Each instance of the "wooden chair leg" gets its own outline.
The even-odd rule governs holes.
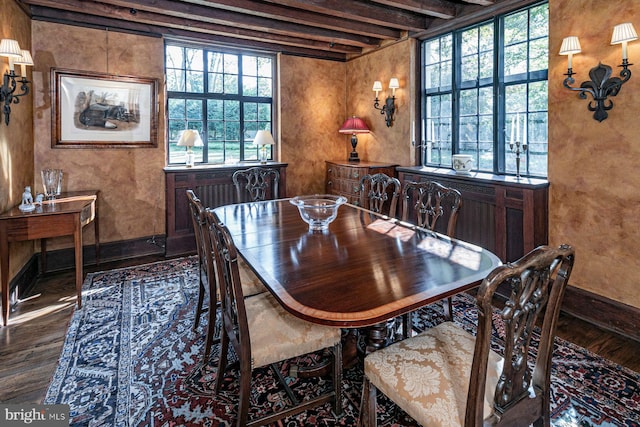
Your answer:
[[[403,339],[405,339],[412,336],[412,322],[413,312],[409,312],[411,313],[407,313],[402,316],[403,323],[402,327],[403,329]]]
[[[452,297],[448,297],[446,301],[443,301],[443,308],[445,320],[450,321],[454,320],[453,319],[453,308]]]
[[[200,273],[199,290],[198,300],[196,310],[195,316],[195,320],[193,328],[194,331],[198,328],[200,321],[204,299],[205,288],[202,279],[202,273]]]
[[[237,419],[237,427],[243,427],[247,426],[250,403],[251,387],[251,380],[252,372],[250,362],[246,361],[241,361],[240,372],[240,386],[239,401]]]
[[[227,363],[228,354],[229,338],[223,328],[221,335],[220,352],[217,371],[216,376],[215,386],[215,390],[216,394],[220,391]]]
[[[358,420],[358,427],[377,427],[377,418],[376,409],[377,391],[376,387],[372,385],[365,375],[363,383],[360,412]]]
[[[216,318],[217,310],[215,306],[209,308],[208,313],[208,320],[206,337],[205,344],[204,361],[207,362],[209,358],[212,345],[214,344],[214,336],[216,324]]]

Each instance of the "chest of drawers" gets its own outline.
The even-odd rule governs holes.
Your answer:
[[[367,174],[383,173],[390,176],[395,176],[395,168],[397,165],[388,163],[366,162],[353,162],[353,163],[342,161],[326,161],[326,170],[325,191],[329,194],[341,195],[346,197],[349,203],[358,205],[360,195],[359,191],[360,179]]]

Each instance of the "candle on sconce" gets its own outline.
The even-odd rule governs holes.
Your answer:
[[[431,124],[431,138],[432,142],[436,143],[435,129],[434,122],[432,119]]]
[[[520,132],[519,121],[520,123],[519,117],[519,113],[520,112],[516,113],[516,142],[520,141]]]
[[[522,145],[523,149],[525,149],[526,151],[527,141],[527,121],[526,114],[523,121],[523,130]]]

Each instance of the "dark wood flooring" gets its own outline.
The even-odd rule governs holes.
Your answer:
[[[75,306],[74,271],[46,274],[38,280],[30,296],[19,303],[11,314],[9,325],[0,329],[0,403],[41,403],[56,366],[64,340],[67,327]],[[640,373],[640,342],[635,341],[606,331],[580,320],[563,314],[560,319],[558,334],[559,336],[586,348],[614,362]],[[113,263],[104,263],[97,267],[91,266],[85,268],[85,272],[98,271],[161,260],[165,258],[152,256]]]

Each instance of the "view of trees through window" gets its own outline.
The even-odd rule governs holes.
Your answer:
[[[422,161],[425,165],[451,167],[452,154],[471,154],[474,159],[474,169],[499,174],[516,174],[516,155],[520,152],[520,175],[547,177],[548,112],[547,108],[548,44],[548,3],[543,3],[512,13],[497,17],[491,21],[440,36],[423,42],[424,79],[423,84],[423,145]]]
[[[167,43],[165,47],[165,68],[167,80],[168,114],[168,141],[169,163],[185,163],[185,148],[176,145],[182,131],[186,129],[198,129],[204,143],[204,147],[194,147],[196,163],[230,163],[259,160],[259,147],[253,145],[253,138],[258,130],[272,130],[273,114],[273,96],[275,57],[271,55],[224,52]],[[272,158],[272,147],[268,146],[268,158]]]

